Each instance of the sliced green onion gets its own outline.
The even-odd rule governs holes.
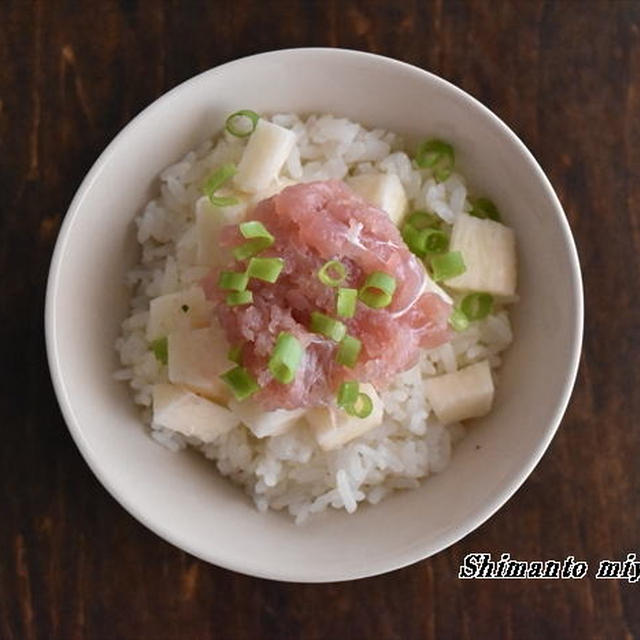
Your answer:
[[[419,230],[409,223],[405,223],[402,228],[401,233],[403,239],[412,253],[423,259],[426,255],[425,251],[423,230]]]
[[[203,194],[209,197],[213,204],[217,204],[213,200],[215,191],[216,191],[233,176],[234,176],[237,170],[235,165],[231,163],[228,163],[223,165],[211,174],[202,187]],[[221,207],[225,205],[217,205]]]
[[[367,394],[359,392],[359,383],[356,381],[348,381],[341,384],[337,397],[337,403],[339,407],[343,408],[348,415],[360,418],[365,418],[369,416],[373,409],[373,403],[371,399]]]
[[[433,279],[436,281],[441,281],[449,279],[464,273],[467,270],[461,254],[458,250],[441,255],[436,255],[431,258],[431,265],[433,273]]]
[[[500,214],[495,204],[490,199],[482,197],[471,199],[472,208],[470,212],[470,215],[483,219],[488,218],[495,221],[500,222],[501,218]]]
[[[444,253],[447,251],[449,244],[449,239],[446,233],[443,231],[435,229],[425,229],[421,231],[423,238],[423,243],[425,254],[437,254]]]
[[[441,222],[440,218],[433,214],[425,211],[418,210],[413,212],[407,217],[406,222],[418,230],[429,228],[433,228],[439,226]]]
[[[271,283],[275,283],[284,266],[284,260],[281,258],[264,258],[252,257],[247,268],[247,273],[249,277],[259,279]]]
[[[313,332],[319,333],[339,343],[344,337],[346,333],[346,326],[341,322],[319,312],[312,312],[310,327]]]
[[[239,344],[230,348],[227,355],[227,359],[237,364],[242,364],[242,358],[243,344]]]
[[[237,366],[232,369],[219,376],[230,388],[235,398],[240,401],[249,397],[261,388],[252,375],[242,366]]]
[[[348,415],[363,419],[369,416],[373,410],[373,403],[370,397],[364,393],[359,393],[355,402],[344,407],[345,410]]]
[[[455,162],[455,156],[453,147],[449,144],[443,141],[436,139],[432,139],[423,142],[418,146],[415,157],[416,165],[420,168],[431,168],[435,177],[436,181],[441,182],[447,179],[451,173]]]
[[[469,320],[465,314],[461,310],[457,309],[453,309],[449,318],[448,322],[451,327],[456,331],[460,332],[466,330],[469,325]]]
[[[362,344],[360,340],[352,336],[346,335],[339,344],[336,357],[336,361],[340,364],[347,367],[352,368],[354,367],[356,363],[361,350]]]
[[[226,130],[231,134],[237,137],[248,137],[255,129],[260,116],[255,111],[249,110],[240,110],[233,113],[227,117],[225,125]]]
[[[344,318],[351,318],[355,315],[357,304],[357,299],[358,293],[357,289],[339,287],[337,294],[336,305],[337,315]]]
[[[274,242],[274,238],[267,230],[261,222],[257,221],[249,221],[239,225],[239,230],[242,236],[249,241],[233,249],[233,255],[237,260],[241,261],[256,255],[272,245]]]
[[[222,271],[219,276],[218,281],[218,287],[223,290],[240,291],[244,291],[248,285],[249,277],[245,272]]]
[[[292,334],[285,332],[281,332],[278,337],[268,363],[268,367],[275,379],[284,384],[289,384],[294,380],[296,372],[301,362],[304,350],[298,339]]]
[[[490,294],[482,292],[478,292],[469,294],[463,298],[460,304],[460,309],[470,321],[475,321],[483,319],[491,313],[493,305],[493,296]]]
[[[360,290],[359,297],[362,302],[371,308],[377,309],[386,307],[391,303],[393,294],[396,288],[396,282],[395,278],[387,273],[377,271],[370,274],[367,278],[364,285]]]
[[[253,293],[249,290],[244,290],[242,291],[235,291],[228,294],[226,298],[226,304],[229,306],[239,306],[253,303]]]
[[[167,337],[161,337],[151,342],[151,348],[155,356],[158,361],[165,365],[168,363],[168,342]]]
[[[403,226],[402,233],[403,238],[411,251],[416,255],[423,258],[427,255],[434,254],[443,253],[447,251],[449,243],[449,239],[446,233],[440,229],[427,228],[419,230],[407,223]]]
[[[346,279],[347,273],[345,266],[337,260],[330,260],[323,265],[318,272],[318,279],[324,284],[333,287],[337,287]]]
[[[254,238],[241,245],[234,248],[232,252],[235,259],[241,261],[245,260],[260,253],[273,243],[264,238]]]
[[[343,408],[352,405],[357,401],[359,392],[359,383],[356,381],[347,381],[342,383],[338,390],[337,401],[338,406]]]
[[[247,239],[260,238],[270,241],[270,245],[274,243],[274,238],[268,231],[264,225],[259,221],[246,221],[239,225],[239,230],[242,236]]]
[[[239,203],[239,201],[236,197],[228,196],[230,197],[210,195],[209,198],[211,203],[215,206],[219,207],[223,207],[235,205]]]

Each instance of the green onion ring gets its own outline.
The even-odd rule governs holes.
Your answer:
[[[323,265],[318,272],[318,278],[322,283],[331,287],[337,287],[347,278],[347,271],[345,266],[337,260],[330,260]],[[336,277],[332,276],[331,272],[338,275]]]
[[[276,282],[284,266],[284,260],[281,258],[266,258],[252,257],[247,268],[247,275],[251,278],[255,278],[267,282],[272,283]]]
[[[215,205],[214,198],[219,202],[230,200],[230,199],[215,197],[214,194],[221,186],[234,176],[237,171],[236,167],[233,163],[228,163],[223,165],[213,172],[205,182],[202,187],[203,192],[210,200]],[[216,206],[228,206],[225,204],[220,204]],[[237,200],[236,201],[230,204],[235,204]]]
[[[362,348],[362,344],[360,340],[347,334],[339,343],[336,357],[336,361],[340,364],[349,368],[353,368],[357,362],[358,357]]]
[[[359,383],[356,381],[345,381],[340,385],[337,396],[337,403],[339,407],[344,408],[353,404],[357,401],[359,392]]]
[[[320,312],[312,312],[310,325],[311,331],[318,333],[337,342],[340,342],[346,334],[346,327],[343,323]]]
[[[244,290],[242,291],[235,291],[228,294],[226,298],[226,304],[229,306],[239,306],[253,303],[253,293],[249,290]]]
[[[357,301],[358,293],[357,289],[351,288],[344,288],[340,287],[337,292],[336,299],[336,311],[338,316],[345,318],[352,318],[355,314],[357,306]]]
[[[451,327],[456,331],[461,332],[467,329],[469,325],[469,319],[461,310],[457,309],[453,309],[450,315],[448,322]]]
[[[268,368],[276,380],[284,384],[289,384],[294,380],[296,372],[299,367],[304,351],[303,347],[297,338],[293,335],[287,332],[281,332],[278,337],[268,363]]]
[[[255,111],[244,109],[230,114],[227,118],[225,124],[226,129],[230,134],[240,138],[247,137],[252,134],[256,127],[260,116]],[[251,122],[251,128],[247,130],[242,128],[238,128],[236,121],[247,119]]]
[[[359,393],[357,400],[353,404],[345,406],[344,408],[347,414],[362,419],[366,418],[373,412],[373,403],[370,397],[364,393]]]
[[[260,387],[252,375],[242,366],[237,366],[232,369],[219,376],[230,388],[235,398],[239,401],[246,399],[258,391]]]
[[[157,360],[161,363],[165,365],[168,363],[168,341],[167,337],[161,337],[151,342],[150,346]]]
[[[431,258],[431,265],[433,273],[433,278],[436,282],[446,280],[462,274],[466,271],[466,267],[460,251],[455,251],[440,255],[436,255]]]
[[[466,295],[462,300],[460,304],[460,309],[470,321],[475,321],[483,319],[491,313],[493,306],[493,297],[491,294],[482,292],[477,292]]]
[[[453,147],[449,144],[443,141],[436,139],[431,139],[421,143],[418,147],[414,158],[416,165],[420,168],[431,168],[437,182],[441,182],[447,179],[452,172],[455,161],[455,155]]]
[[[395,278],[387,273],[377,271],[370,274],[367,278],[364,285],[360,290],[359,297],[362,302],[371,308],[377,309],[386,307],[391,303],[393,294],[396,288],[396,282]]]
[[[218,281],[218,287],[223,290],[240,291],[244,291],[248,285],[249,277],[246,272],[222,271],[219,276]]]

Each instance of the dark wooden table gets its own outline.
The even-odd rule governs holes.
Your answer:
[[[255,638],[629,638],[640,635],[640,585],[619,580],[597,581],[592,577],[598,561],[640,551],[640,303],[640,2],[575,0],[504,2],[477,0],[468,2],[383,0],[268,3],[254,0],[192,2],[3,0],[0,4],[0,290],[2,301],[0,328],[2,440],[0,451],[0,639],[160,639]],[[48,264],[61,220],[82,177],[112,136],[149,102],[188,77],[236,57],[272,49],[305,45],[341,46],[383,53],[438,73],[479,98],[510,125],[534,153],[549,176],[566,208],[580,251],[586,289],[586,330],[581,370],[569,410],[548,453],[522,489],[496,516],[460,543],[430,559],[394,573],[357,582],[327,585],[282,584],[238,575],[200,562],[157,538],[126,513],[97,482],[81,458],[64,425],[49,380],[43,340],[43,302]],[[590,563],[590,577],[577,581],[459,581],[458,566],[465,553],[483,551],[526,559],[552,559],[573,555]]]

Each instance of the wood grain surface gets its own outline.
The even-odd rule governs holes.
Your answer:
[[[636,1],[540,0],[447,2],[373,0],[188,2],[139,0],[29,1],[0,1],[0,337],[2,437],[0,448],[0,640],[64,639],[359,638],[630,638],[640,636],[640,585],[617,580],[549,580],[460,581],[456,575],[463,556],[470,552],[508,553],[521,559],[551,559],[572,555],[591,563],[640,551],[640,391],[640,215],[640,3]],[[43,337],[43,302],[48,265],[60,224],[78,183],[107,143],[135,114],[168,89],[196,73],[240,56],[271,49],[309,45],[350,47],[389,55],[442,75],[481,100],[509,124],[534,153],[557,190],[574,230],[583,266],[586,295],[586,329],[580,374],[570,407],[553,444],[529,480],[505,508],[461,542],[430,559],[394,573],[357,582],[323,585],[282,584],[243,576],[205,564],[160,540],[127,514],[100,485],[81,458],[64,425],[49,380]]]

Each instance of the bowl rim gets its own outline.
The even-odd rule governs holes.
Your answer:
[[[550,444],[566,411],[575,383],[579,366],[583,338],[584,304],[582,276],[575,242],[564,210],[548,178],[531,152],[507,124],[477,99],[451,82],[431,72],[411,64],[386,56],[352,49],[325,47],[301,47],[272,50],[238,58],[196,74],[161,95],[143,109],[118,132],[96,159],[75,193],[63,220],[51,259],[45,297],[45,337],[48,365],[55,393],[67,427],[84,460],[105,489],[128,513],[162,539],[202,560],[220,567],[256,577],[288,582],[315,583],[337,582],[385,574],[431,557],[456,543],[483,524],[511,499],[535,468]],[[275,573],[256,570],[249,562],[232,562],[216,554],[215,550],[196,548],[176,534],[167,526],[146,516],[126,494],[109,483],[98,458],[93,456],[64,384],[62,359],[57,347],[57,322],[54,303],[58,288],[60,273],[71,231],[87,194],[120,141],[139,125],[146,115],[179,92],[201,81],[204,76],[220,73],[256,60],[296,54],[311,54],[319,56],[338,56],[371,61],[396,67],[419,76],[453,94],[469,108],[482,111],[518,149],[548,195],[561,229],[570,267],[569,277],[576,303],[576,313],[573,319],[572,336],[562,392],[553,416],[540,436],[536,448],[530,453],[526,464],[510,480],[508,486],[467,518],[462,524],[433,544],[417,545],[401,557],[384,562],[384,566],[336,575],[312,575],[296,567]]]

